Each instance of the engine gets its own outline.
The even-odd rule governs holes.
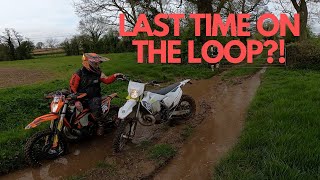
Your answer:
[[[144,107],[142,111],[140,111],[141,113],[139,118],[139,122],[143,125],[146,126],[150,126],[155,124],[159,124],[167,120],[168,118],[169,110],[166,106],[161,103],[153,103],[151,107],[155,107],[157,108],[152,108],[149,110],[145,108]],[[152,114],[150,114],[150,111],[155,112]],[[156,111],[153,111],[154,110]]]
[[[155,124],[156,123],[156,119],[155,116],[154,116],[150,114],[143,114],[143,115],[139,117],[139,122],[144,126],[150,126]]]

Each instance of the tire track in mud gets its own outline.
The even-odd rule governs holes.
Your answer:
[[[208,112],[205,120],[196,129],[196,130],[192,136],[183,146],[180,150],[180,152],[165,168],[155,175],[154,179],[157,180],[164,179],[168,180],[175,179],[211,179],[214,165],[216,165],[221,158],[237,141],[237,139],[240,135],[246,115],[247,109],[260,84],[260,74],[264,72],[260,72],[250,77],[243,79],[239,79],[232,85],[225,83],[217,83],[220,85],[210,87],[205,95],[207,97],[206,102],[213,106],[212,112]],[[190,92],[191,96],[194,92]]]

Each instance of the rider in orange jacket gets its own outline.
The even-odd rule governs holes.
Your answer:
[[[94,53],[85,53],[82,58],[82,63],[83,67],[73,74],[70,83],[70,89],[72,93],[87,93],[88,103],[89,108],[95,120],[97,120],[98,127],[97,131],[97,135],[103,135],[104,131],[104,123],[102,118],[101,99],[101,90],[100,83],[109,84],[114,82],[118,76],[122,76],[122,74],[118,73],[111,75],[107,77],[104,73],[101,72],[100,67],[100,63],[109,60]]]

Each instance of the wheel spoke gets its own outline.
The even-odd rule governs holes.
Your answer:
[[[42,131],[44,132],[39,132],[34,135],[27,144],[26,149],[26,154],[27,162],[28,162],[32,165],[41,165],[41,162],[44,160],[57,158],[58,156],[64,152],[65,148],[63,141],[59,141],[57,148],[53,149],[52,148],[53,137],[54,137],[51,131]]]

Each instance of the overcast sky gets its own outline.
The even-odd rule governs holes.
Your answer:
[[[0,32],[4,32],[4,28],[14,28],[24,36],[29,38],[35,42],[44,41],[50,37],[55,38],[59,40],[63,40],[67,37],[69,37],[77,33],[77,28],[79,19],[75,13],[73,6],[73,0],[0,0],[1,9],[0,12]],[[320,25],[318,23],[314,30],[318,33],[320,33]]]
[[[49,37],[60,39],[64,39],[69,36],[77,33],[77,28],[79,19],[75,13],[72,0],[0,0],[1,9],[0,12],[0,32],[4,32],[4,28],[13,28],[17,30],[22,35],[29,38],[35,42],[44,41]]]

